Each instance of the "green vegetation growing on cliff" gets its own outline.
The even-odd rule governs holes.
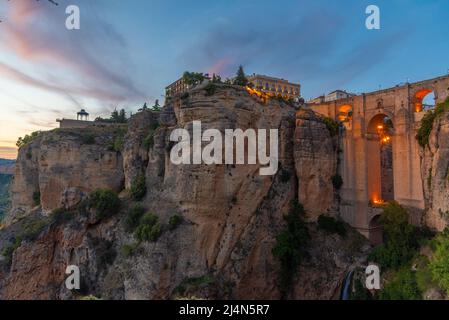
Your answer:
[[[321,119],[326,126],[329,131],[331,137],[337,136],[339,132],[339,124],[331,118],[329,117],[324,117],[324,115]]]
[[[125,139],[124,138],[126,134],[128,129],[126,125],[124,125],[120,127],[115,129],[113,135],[112,140],[108,148],[109,150],[117,152],[121,152],[123,151],[124,143]]]
[[[143,199],[147,192],[146,181],[145,175],[141,174],[133,181],[130,190],[130,195],[134,200],[139,201]]]
[[[170,217],[168,226],[170,231],[171,231],[175,230],[178,226],[182,224],[183,220],[182,216],[181,216],[177,214]]]
[[[157,123],[153,123],[150,127],[148,135],[145,138],[143,142],[143,147],[147,150],[148,150],[154,146],[154,138],[156,131],[159,127],[159,124]]]
[[[155,214],[151,213],[146,213],[140,220],[140,225],[135,229],[134,235],[137,240],[141,242],[146,241],[153,242],[157,241],[163,232],[162,225],[158,222],[159,218]]]
[[[284,300],[290,295],[292,289],[293,281],[296,275],[301,261],[304,255],[307,244],[309,240],[309,234],[306,224],[303,219],[304,209],[302,205],[295,200],[292,204],[289,212],[285,217],[286,225],[276,239],[278,241],[272,251],[273,255],[279,260],[281,265],[278,282],[279,289]]]
[[[409,224],[409,214],[405,209],[396,202],[390,202],[385,208],[380,218],[380,222],[384,230],[385,238],[387,239],[386,244],[379,246],[372,252],[370,259],[378,263],[384,268],[391,268],[396,269],[408,263],[413,257],[418,246],[417,239],[415,239],[415,227]]]
[[[40,137],[42,135],[42,131],[34,131],[36,132],[32,132],[30,135],[26,135],[22,138],[23,137],[19,137],[17,143],[16,141],[16,145],[19,149],[32,142],[36,139]]]
[[[405,266],[396,272],[394,276],[385,286],[380,292],[379,295],[380,300],[418,300],[422,299],[422,293],[418,286],[416,278],[415,273],[409,266]]]
[[[120,209],[121,202],[116,193],[110,190],[106,189],[102,189],[94,191],[90,194],[88,198],[87,203],[88,208],[96,210],[95,211],[97,219],[101,219],[109,217],[117,213]]]
[[[449,109],[449,97],[443,103],[439,103],[434,110],[429,110],[424,116],[421,122],[421,125],[416,136],[416,138],[421,147],[424,147],[429,144],[429,140],[430,134],[432,130],[435,119]]]
[[[438,283],[440,287],[446,291],[449,295],[449,229],[446,229],[443,233],[437,236],[434,240],[434,245],[435,249],[433,255],[433,257],[429,264],[429,269],[432,275],[432,279]]]

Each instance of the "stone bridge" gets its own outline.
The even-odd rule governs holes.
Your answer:
[[[432,108],[432,104],[424,106],[423,101],[426,96],[433,92],[436,104],[445,100],[449,95],[449,75],[436,78],[398,86],[331,102],[315,103],[306,106],[318,113],[342,122],[343,126],[340,143],[341,148],[339,170],[344,182],[341,192],[340,211],[343,219],[375,243],[381,242],[382,234],[378,222],[381,204],[386,201],[395,200],[410,210],[413,223],[418,224],[425,209],[423,193],[423,182],[420,165],[420,147],[415,137],[421,121],[427,109]]]

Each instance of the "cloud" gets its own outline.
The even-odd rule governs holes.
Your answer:
[[[1,47],[23,60],[24,64],[31,63],[35,69],[39,69],[39,77],[30,75],[29,67],[24,71],[18,68],[16,63],[12,65],[4,62],[0,64],[0,72],[9,76],[13,79],[27,85],[61,94],[76,104],[77,97],[88,97],[103,101],[121,102],[126,101],[143,101],[145,95],[127,74],[126,42],[123,38],[108,22],[101,19],[95,12],[95,8],[89,1],[80,0],[70,3],[80,5],[82,20],[81,30],[69,31],[65,29],[65,6],[55,6],[43,2],[27,1],[15,1],[10,4],[7,18],[1,26]]]
[[[230,76],[234,74],[238,65],[243,64],[247,73],[267,73],[271,75],[286,78],[292,81],[299,81],[307,86],[311,95],[335,88],[335,86],[343,86],[357,77],[367,73],[373,67],[384,61],[392,51],[401,41],[404,34],[392,34],[368,40],[362,38],[352,37],[352,42],[347,41],[347,36],[349,20],[338,11],[328,9],[324,7],[319,10],[309,9],[307,15],[270,16],[270,20],[259,20],[247,21],[243,24],[234,21],[220,20],[211,25],[204,33],[198,34],[197,39],[181,54],[179,59],[190,64],[190,68],[197,70],[220,70],[224,76]]]

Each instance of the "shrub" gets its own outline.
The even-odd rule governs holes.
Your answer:
[[[435,248],[433,258],[430,262],[429,269],[431,272],[433,280],[437,282],[441,288],[445,290],[449,295],[449,234],[447,231],[436,237],[435,242]]]
[[[140,225],[136,230],[134,236],[135,234],[136,239],[141,242],[145,241],[154,242],[158,240],[162,233],[162,228],[161,224],[158,223],[152,226],[145,224]]]
[[[177,215],[173,215],[175,216],[170,217],[169,222],[169,230],[173,231],[174,230],[182,223],[183,219],[181,216],[176,214]]]
[[[154,138],[157,128],[158,130],[159,125],[160,124],[156,123],[151,126],[150,127],[148,135],[145,138],[143,142],[143,147],[148,150],[154,146]]]
[[[294,201],[289,212],[285,217],[286,222],[286,226],[276,238],[277,242],[272,251],[273,255],[280,261],[281,266],[278,283],[283,299],[287,298],[291,291],[294,278],[296,276],[298,267],[305,252],[305,247],[308,243],[309,237],[307,226],[303,220],[304,210],[303,206],[296,201]]]
[[[406,264],[413,258],[419,245],[420,239],[416,236],[419,234],[416,228],[409,224],[409,216],[407,211],[396,202],[390,202],[385,208],[380,218],[380,222],[383,227],[386,240],[386,243],[374,249],[370,256],[370,259],[378,263],[385,268],[392,268],[397,269]]]
[[[318,228],[332,234],[337,234],[343,237],[346,236],[346,228],[344,223],[343,222],[332,217],[327,216],[323,215],[320,215],[318,219]]]
[[[25,135],[25,137],[19,137],[17,143],[16,141],[16,145],[19,149],[26,145],[30,143],[41,136],[42,135],[42,131],[35,131],[37,132],[33,132],[29,135]]]
[[[379,298],[382,300],[418,300],[422,299],[422,293],[421,293],[417,283],[415,273],[410,270],[410,267],[404,267],[396,273],[391,281],[385,285],[385,286],[380,292]]]
[[[205,89],[206,92],[206,96],[211,96],[215,94],[217,87],[213,82],[209,82],[204,89]]]
[[[339,124],[335,121],[332,119],[328,117],[322,117],[322,120],[323,122],[326,126],[329,131],[331,137],[338,135],[339,131]]]
[[[144,175],[143,174],[139,176],[133,181],[133,182],[130,189],[130,195],[133,199],[138,201],[142,200],[144,196],[145,196],[147,191],[146,184],[146,179]]]
[[[127,127],[126,126],[115,129],[113,134],[112,139],[108,147],[109,151],[122,152],[124,147],[125,136],[127,132]]]
[[[332,177],[332,183],[334,187],[336,190],[340,190],[343,185],[343,181],[342,177],[338,174],[337,174]]]
[[[154,242],[158,240],[162,233],[162,225],[158,222],[158,218],[155,214],[151,213],[147,213],[140,218],[140,223],[134,231],[134,235],[137,240],[141,242],[146,241]]]
[[[143,215],[145,211],[143,207],[137,204],[132,207],[128,213],[126,218],[125,219],[125,227],[128,232],[133,232],[138,226]]]
[[[41,219],[33,219],[26,222],[23,227],[22,230],[20,238],[24,240],[30,241],[34,241],[44,230],[49,224],[49,219],[45,218]]]
[[[101,219],[112,216],[118,212],[120,208],[121,202],[116,193],[110,190],[106,189],[101,189],[95,191],[89,195],[87,202],[88,207],[95,210],[97,219]]]

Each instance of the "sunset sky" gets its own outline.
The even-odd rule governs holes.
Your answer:
[[[180,76],[185,70],[218,73],[225,77],[233,75],[240,63],[246,72],[271,75],[302,83],[302,95],[307,99],[339,88],[358,93],[372,91],[408,81],[415,81],[447,74],[449,67],[449,0],[425,0],[365,1],[361,0],[327,1],[256,1],[218,0],[214,1],[120,0],[56,0],[61,4],[57,7],[46,1],[20,0],[0,0],[0,120],[0,158],[14,158],[16,154],[15,145],[17,138],[35,130],[47,130],[57,126],[56,118],[73,118],[81,108],[85,108],[93,118],[100,115],[107,116],[115,107],[135,111],[146,101],[151,104],[156,98],[163,101],[164,87]],[[79,5],[81,12],[81,30],[70,31],[65,28],[65,7],[71,4]],[[370,4],[377,4],[381,10],[381,30],[366,30],[365,25],[365,7]]]

